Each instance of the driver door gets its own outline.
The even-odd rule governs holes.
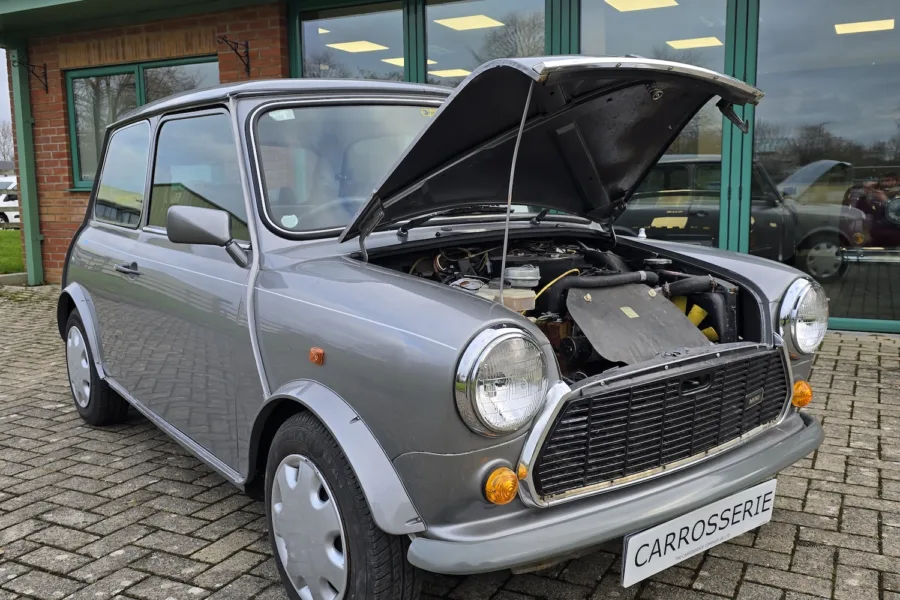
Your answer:
[[[237,407],[250,407],[264,398],[252,350],[246,305],[249,268],[238,266],[222,247],[173,243],[166,234],[166,216],[170,206],[185,205],[224,210],[231,215],[232,238],[249,247],[246,206],[240,179],[239,154],[232,136],[231,117],[222,109],[165,117],[158,126],[147,221],[135,243],[132,257],[137,274],[131,283],[139,289],[131,295],[133,321],[129,326],[138,334],[126,354],[123,369],[126,389],[143,405],[230,468],[238,470]]]

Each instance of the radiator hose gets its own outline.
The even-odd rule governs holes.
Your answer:
[[[596,276],[574,276],[561,279],[552,289],[548,299],[548,311],[559,315],[564,292],[571,288],[603,288],[614,287],[634,283],[645,283],[652,286],[658,284],[658,277],[656,273],[647,271],[633,271],[633,272]]]
[[[696,293],[713,291],[716,286],[715,280],[710,276],[693,276],[670,283],[667,283],[662,286],[663,294],[669,298]]]

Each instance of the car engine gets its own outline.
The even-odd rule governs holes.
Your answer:
[[[562,374],[570,381],[578,381],[615,367],[641,362],[679,349],[738,341],[738,287],[709,274],[690,273],[669,259],[625,249],[620,253],[596,249],[578,240],[541,240],[511,243],[507,257],[502,303],[527,318],[543,331],[555,350]],[[500,245],[447,247],[436,251],[378,261],[384,266],[442,283],[460,291],[500,303],[500,275],[503,256]]]

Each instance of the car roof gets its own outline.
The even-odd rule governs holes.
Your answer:
[[[421,95],[445,99],[453,90],[444,86],[374,80],[309,78],[305,79],[283,79],[260,79],[238,83],[223,84],[199,90],[192,90],[175,94],[146,104],[131,111],[109,126],[113,128],[123,123],[165,112],[175,111],[182,108],[227,102],[229,98],[245,96],[267,96],[336,93],[371,93],[381,95]]]

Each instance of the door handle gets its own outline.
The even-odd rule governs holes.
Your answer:
[[[138,266],[136,262],[133,262],[129,264],[120,264],[115,266],[115,271],[131,276],[136,276],[140,275],[140,271],[138,270]]]

